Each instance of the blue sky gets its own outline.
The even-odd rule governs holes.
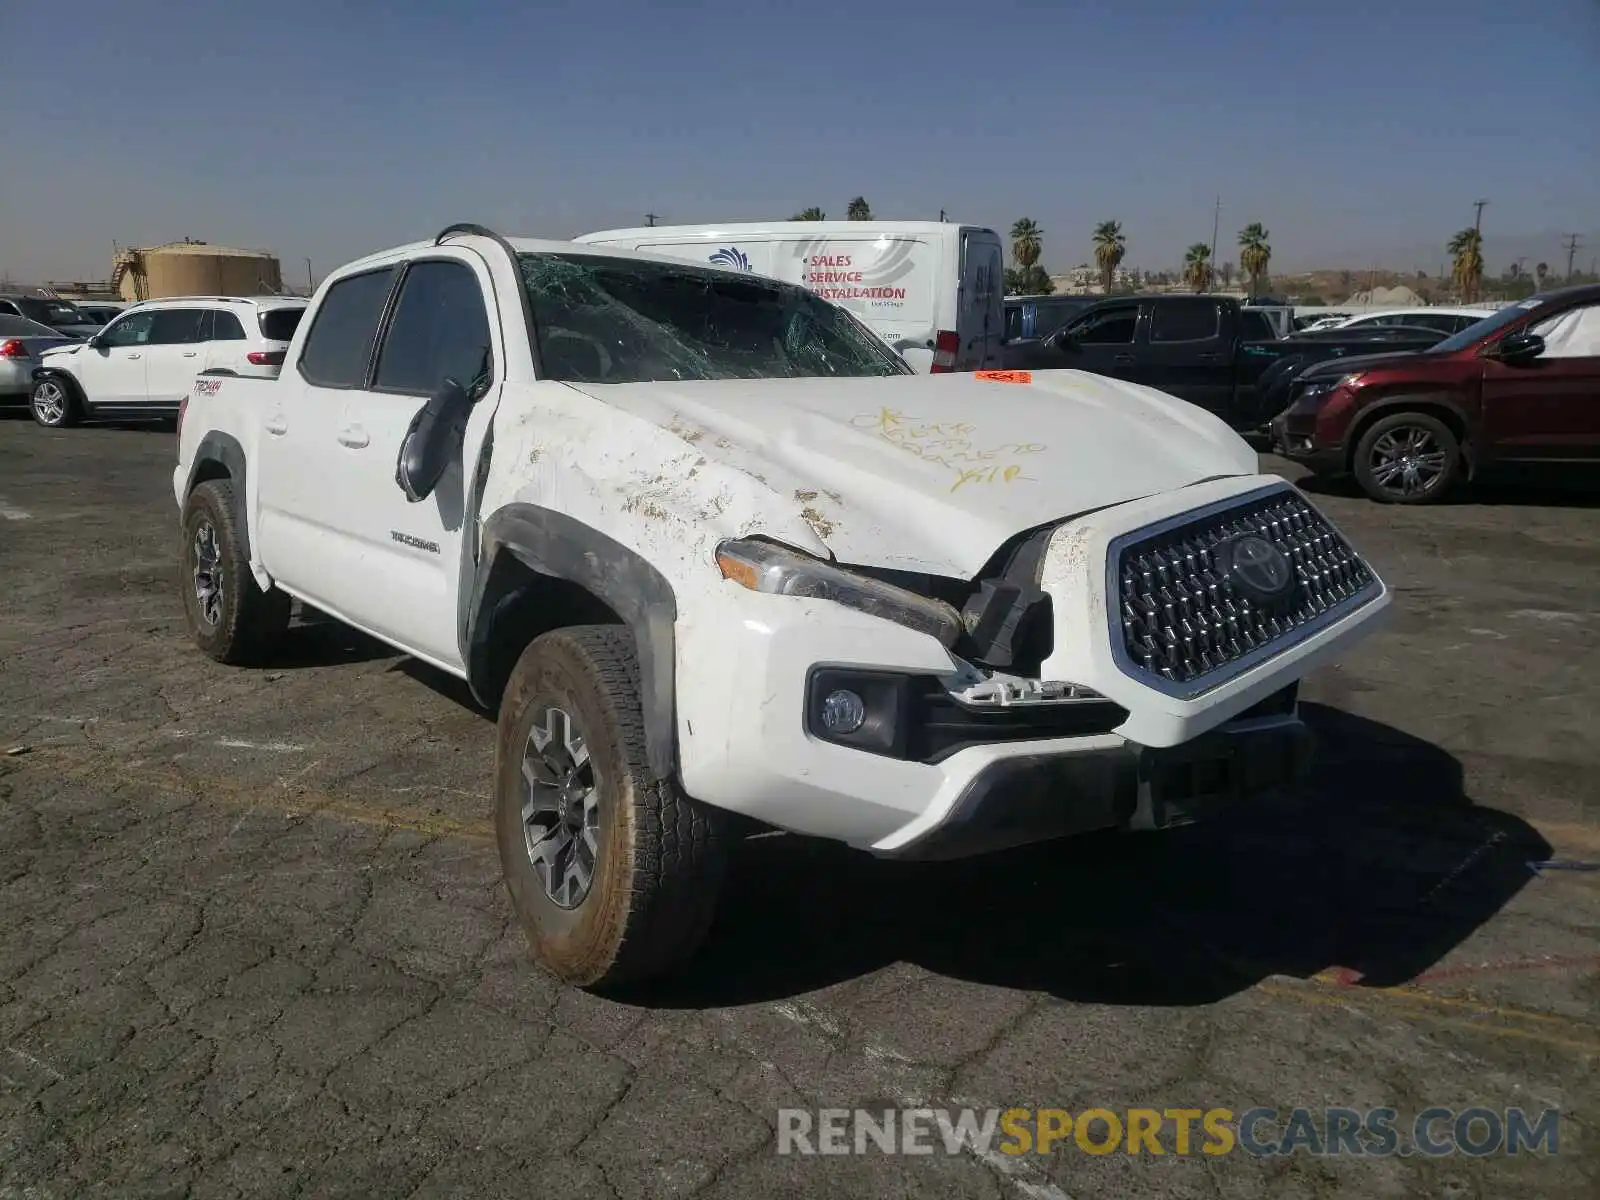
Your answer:
[[[507,4],[473,0],[417,5],[330,0],[72,0],[67,4],[6,4],[0,18],[0,106],[9,133],[0,189],[0,269],[16,278],[105,276],[113,242],[147,244],[187,237],[274,250],[294,278],[384,246],[425,237],[457,219],[489,223],[513,233],[560,237],[621,224],[784,217],[812,203],[841,218],[849,198],[864,193],[880,217],[960,219],[1001,228],[1028,214],[1045,229],[1045,264],[1056,271],[1088,258],[1091,225],[1112,216],[1124,222],[1131,266],[1173,267],[1189,242],[1210,239],[1214,197],[1223,194],[1222,246],[1250,219],[1268,225],[1278,267],[1363,265],[1375,254],[1405,253],[1431,269],[1482,196],[1487,259],[1496,271],[1513,239],[1581,231],[1592,255],[1600,228],[1600,1],[1542,0],[1534,7],[1478,0],[1111,0],[1101,3],[726,3]]]

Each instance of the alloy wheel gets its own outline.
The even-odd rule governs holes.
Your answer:
[[[548,705],[529,733],[520,767],[523,788],[522,821],[529,860],[549,899],[560,908],[573,909],[581,905],[592,887],[599,850],[600,815],[598,791],[586,742],[574,718],[563,708]]]
[[[201,617],[207,626],[214,627],[219,624],[222,617],[224,573],[215,529],[210,521],[202,521],[196,529],[192,549],[192,576],[194,589]]]
[[[33,393],[32,402],[36,417],[42,424],[53,425],[59,424],[65,414],[66,398],[62,385],[52,380],[46,380],[36,386]]]
[[[1373,445],[1369,464],[1373,481],[1383,491],[1398,496],[1414,497],[1431,491],[1443,476],[1448,464],[1448,452],[1439,445],[1431,431],[1417,426],[1399,426],[1385,432]]]

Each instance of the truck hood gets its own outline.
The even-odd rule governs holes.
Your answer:
[[[691,475],[710,462],[722,478],[769,493],[759,508],[798,515],[840,562],[972,578],[1015,533],[1100,508],[1220,477],[1256,475],[1256,453],[1221,420],[1195,406],[1149,388],[1071,370],[1032,372],[1029,382],[999,382],[968,374],[900,376],[886,378],[727,380],[570,386],[666,432],[693,451]]]

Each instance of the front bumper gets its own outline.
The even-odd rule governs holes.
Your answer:
[[[881,855],[952,857],[1095,828],[1170,824],[1184,803],[1182,789],[1141,787],[1142,774],[1190,756],[1209,764],[1227,798],[1251,795],[1292,781],[1303,768],[1305,736],[1291,708],[1273,707],[1300,678],[1372,631],[1390,601],[1380,581],[1368,599],[1307,628],[1267,656],[1244,661],[1202,689],[1163,689],[1120,663],[1107,630],[1106,573],[1109,549],[1120,536],[1172,517],[1283,482],[1252,477],[1216,481],[1087,515],[1061,528],[1043,564],[1042,582],[1054,609],[1054,646],[1041,677],[1093,688],[1116,719],[1068,734],[1014,727],[994,738],[947,741],[938,753],[928,753],[929,738],[891,739],[876,751],[832,741],[815,733],[816,678],[838,671],[937,681],[956,670],[950,655],[933,637],[827,602],[756,593],[725,580],[680,609],[675,634],[677,758],[684,790],[703,801],[792,832],[838,840]]]
[[[879,849],[889,857],[922,860],[955,859],[1103,829],[1165,829],[1192,823],[1232,805],[1294,785],[1309,774],[1312,746],[1310,733],[1296,717],[1230,723],[1177,749],[1153,750],[1126,744],[1115,749],[1074,755],[1044,752],[999,760],[973,778],[938,824],[919,836]]]
[[[1344,447],[1337,445],[1331,445],[1319,438],[1317,426],[1319,413],[1316,407],[1295,405],[1285,410],[1272,420],[1269,428],[1271,450],[1280,456],[1308,467],[1316,474],[1333,474],[1341,472],[1345,466]]]

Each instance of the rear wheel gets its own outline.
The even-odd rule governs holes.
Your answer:
[[[1375,422],[1360,439],[1354,453],[1353,469],[1358,482],[1371,498],[1386,503],[1421,504],[1437,502],[1453,488],[1461,471],[1461,444],[1451,429],[1436,417],[1423,413],[1409,412],[1390,415]]]
[[[631,633],[619,626],[581,626],[549,632],[527,646],[512,673],[501,704],[497,753],[495,825],[504,879],[535,960],[563,981],[590,989],[612,988],[666,974],[696,953],[710,927],[723,875],[726,847],[723,814],[684,795],[672,780],[657,780],[648,769],[636,655]]]
[[[30,399],[30,409],[36,422],[45,427],[66,427],[74,425],[81,419],[81,401],[76,389],[70,382],[58,375],[47,375],[35,383]]]
[[[288,594],[275,590],[263,593],[251,571],[234,518],[233,485],[229,480],[213,480],[196,486],[185,505],[180,552],[182,593],[189,632],[202,651],[217,661],[237,665],[263,661],[290,621],[292,602]]]

